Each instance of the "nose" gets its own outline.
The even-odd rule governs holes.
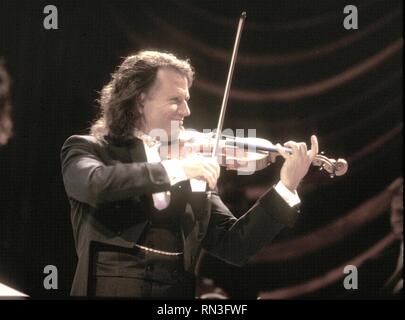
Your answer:
[[[187,102],[185,99],[181,105],[180,105],[178,113],[183,117],[187,117],[190,116],[191,112]]]

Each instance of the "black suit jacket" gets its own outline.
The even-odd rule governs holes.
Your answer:
[[[87,294],[90,249],[93,243],[102,244],[124,248],[133,248],[148,222],[152,204],[152,193],[170,190],[171,186],[164,167],[159,163],[147,163],[144,147],[141,140],[135,139],[133,143],[122,145],[116,144],[90,136],[76,136],[67,139],[61,150],[62,173],[65,187],[71,206],[71,219],[78,258],[78,263],[71,292],[72,295],[83,296]],[[284,226],[292,227],[297,217],[297,210],[288,206],[272,187],[240,218],[236,219],[216,193],[212,198],[212,208],[210,216],[206,211],[206,194],[202,192],[193,193],[184,191],[184,212],[180,221],[184,250],[184,267],[186,271],[193,273],[202,249],[227,262],[236,265],[243,265],[258,250],[273,239]]]

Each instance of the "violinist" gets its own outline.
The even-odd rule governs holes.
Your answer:
[[[287,152],[280,145],[276,146],[285,161],[282,167],[278,184],[266,191],[250,210],[238,219],[226,207],[217,193],[216,183],[221,173],[216,159],[198,156],[183,158],[165,157],[160,154],[159,150],[176,144],[183,129],[183,121],[192,113],[188,104],[194,73],[188,60],[181,60],[172,54],[154,51],[142,51],[125,58],[100,93],[100,116],[92,125],[89,135],[75,135],[68,138],[61,149],[62,172],[65,188],[71,207],[71,218],[78,261],[71,294],[77,296],[159,298],[173,298],[194,299],[196,265],[202,249],[230,264],[240,266],[247,262],[250,256],[267,244],[285,227],[292,227],[298,215],[297,205],[301,203],[296,190],[318,152],[318,143],[315,136],[311,136],[311,148],[307,149],[307,144],[290,141],[285,144],[291,152]],[[207,188],[194,191],[195,181],[206,181]],[[155,131],[167,132],[167,141],[156,138]],[[208,211],[206,190],[211,190]]]

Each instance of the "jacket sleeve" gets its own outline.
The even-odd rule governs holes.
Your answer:
[[[94,207],[104,203],[121,200],[144,194],[149,194],[168,190],[170,186],[169,178],[162,164],[141,162],[137,163],[119,163],[111,165],[107,165],[98,157],[96,149],[98,142],[91,137],[85,136],[71,136],[64,144],[61,151],[61,156],[62,174],[66,192],[69,197]]]
[[[241,266],[245,264],[251,256],[264,246],[272,241],[279,232],[285,227],[293,227],[297,218],[298,213],[296,208],[291,208],[277,193],[272,187],[241,217],[237,220],[234,216],[221,200],[217,194],[212,197],[212,210],[208,229],[202,244],[203,248],[218,258],[226,262],[234,265]]]

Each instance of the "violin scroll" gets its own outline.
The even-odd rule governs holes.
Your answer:
[[[328,158],[323,155],[322,151],[320,155],[319,153],[311,163],[315,166],[319,166],[320,170],[324,170],[329,173],[330,177],[333,178],[336,176],[341,176],[343,175],[347,172],[348,168],[348,164],[346,160],[340,158],[337,160]]]

